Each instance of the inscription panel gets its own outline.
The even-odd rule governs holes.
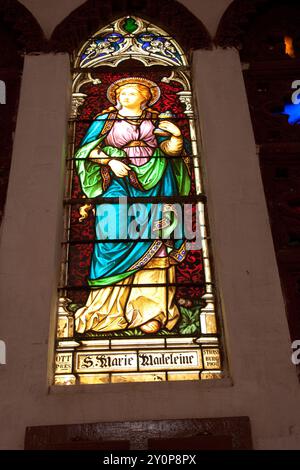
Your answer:
[[[182,350],[169,350],[147,351],[141,351],[139,354],[139,366],[141,371],[148,370],[167,370],[180,369],[178,370],[201,368],[202,366],[201,353],[200,349],[193,350],[189,349],[185,350],[181,349]]]
[[[177,370],[193,370],[202,368],[201,349],[186,349],[170,350],[162,349],[160,350],[145,350],[137,352],[135,351],[129,351],[125,353],[107,352],[76,352],[75,368],[77,373],[92,372],[108,372],[131,371]]]
[[[137,371],[137,352],[119,353],[109,353],[111,352],[103,353],[96,352],[94,353],[84,353],[78,352],[76,355],[76,372],[80,373],[93,371],[94,372],[106,372],[129,371]]]

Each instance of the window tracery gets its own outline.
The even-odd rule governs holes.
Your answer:
[[[58,324],[55,384],[182,380],[196,380],[221,377],[220,342],[216,319],[214,285],[212,278],[206,217],[206,199],[203,189],[193,106],[190,73],[187,57],[176,41],[162,29],[135,16],[121,18],[96,32],[74,56],[73,89],[65,206],[65,236],[63,244],[63,264],[59,292]]]

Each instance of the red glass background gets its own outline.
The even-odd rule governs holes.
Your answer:
[[[161,90],[161,99],[152,107],[159,112],[170,111],[175,117],[173,122],[179,126],[185,139],[190,141],[189,124],[187,117],[184,113],[184,108],[176,93],[183,90],[183,86],[179,83],[174,81],[167,83],[161,82],[162,78],[170,75],[169,70],[151,70],[145,68],[145,71],[117,73],[114,71],[102,73],[92,73],[92,78],[101,80],[101,84],[95,84],[89,83],[82,86],[79,92],[87,94],[85,101],[80,110],[75,124],[75,152],[95,116],[112,105],[107,98],[106,93],[111,83],[122,78],[136,76],[147,78],[157,83]],[[89,293],[87,286],[87,279],[89,275],[89,268],[93,249],[94,229],[94,218],[91,211],[86,221],[79,222],[79,207],[84,203],[84,199],[81,204],[71,205],[70,238],[68,273],[67,295],[74,303],[84,305]],[[176,298],[180,301],[181,305],[189,307],[199,305],[200,299],[204,292],[204,278],[202,250],[189,251],[185,260],[176,266],[176,282],[180,284],[176,291]],[[77,199],[83,197],[76,171],[73,171],[71,197]],[[192,185],[191,194],[195,194],[194,175],[192,171]],[[92,242],[82,244],[82,240]],[[72,158],[73,154],[67,157]],[[195,215],[195,205],[193,211]]]

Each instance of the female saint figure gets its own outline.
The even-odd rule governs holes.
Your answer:
[[[132,234],[132,222],[135,217],[146,234],[150,230],[159,233],[177,224],[175,218],[170,217],[170,204],[160,203],[154,211],[146,197],[176,196],[190,194],[190,179],[187,167],[182,157],[184,152],[183,137],[179,128],[167,119],[158,120],[158,112],[150,107],[159,99],[160,89],[154,82],[140,77],[131,77],[118,80],[109,87],[107,95],[113,106],[96,117],[88,130],[75,155],[76,166],[83,193],[89,198],[132,198],[145,198],[144,211],[139,203],[135,203],[130,210],[123,214],[122,204],[110,204],[117,226],[119,239],[102,241],[103,235],[107,229],[107,220],[103,215],[103,204],[97,202],[95,209],[95,227],[96,241],[93,252],[88,283],[91,289],[86,305],[79,309],[75,315],[76,332],[83,333],[90,330],[101,332],[109,332],[139,327],[143,333],[155,333],[162,328],[172,330],[181,316],[175,301],[175,287],[167,285],[175,282],[175,265],[186,257],[185,240],[164,240],[157,238],[140,236],[137,241],[136,232]],[[123,222],[128,228],[128,241],[121,235]]]

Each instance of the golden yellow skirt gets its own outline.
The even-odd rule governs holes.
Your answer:
[[[175,283],[175,266],[170,266],[167,259],[154,258],[147,264],[147,268],[141,270],[122,281],[118,282],[117,286],[111,286],[103,288],[91,290],[85,306],[79,309],[75,315],[75,327],[77,332],[82,333],[91,330],[101,332],[107,332],[139,327],[151,320],[158,320],[165,329],[172,330],[179,318],[179,311],[175,303],[175,295],[176,287],[172,286],[167,287],[168,283]],[[165,263],[165,267],[156,267],[161,265]]]

